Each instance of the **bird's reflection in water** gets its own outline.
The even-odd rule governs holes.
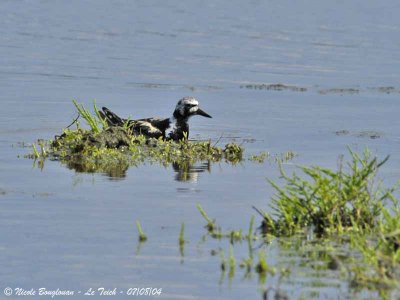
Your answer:
[[[211,165],[210,161],[204,161],[194,164],[188,161],[184,161],[182,162],[176,162],[172,163],[172,166],[175,172],[175,180],[177,181],[188,182],[197,182],[199,177],[199,173],[206,171],[210,172],[211,170]]]
[[[94,165],[90,165],[68,161],[66,164],[68,168],[80,173],[102,173],[106,176],[111,180],[121,180],[125,179],[127,170],[128,170],[129,166],[128,164],[114,164]],[[197,182],[199,177],[199,173],[206,171],[211,172],[211,161],[203,161],[195,163],[188,161],[181,161],[179,162],[173,162],[172,166],[175,173],[174,179],[177,181],[186,182]]]
[[[108,177],[111,180],[123,180],[126,176],[126,171],[128,170],[129,166],[130,165],[124,164],[119,164],[103,165],[105,166],[99,165],[94,166],[90,165],[90,166],[84,164],[72,162],[73,161],[70,161],[66,164],[68,168],[80,173],[101,173]]]

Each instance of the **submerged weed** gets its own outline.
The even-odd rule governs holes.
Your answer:
[[[222,231],[220,227],[217,226],[216,221],[211,219],[203,209],[200,204],[197,204],[197,207],[200,213],[206,221],[207,223],[205,227],[207,229],[208,233],[211,237],[216,239],[229,238],[230,244],[234,244],[235,242],[239,242],[243,240],[254,240],[258,238],[252,233],[253,229],[254,218],[253,216],[250,220],[249,234],[245,235],[242,230],[232,230],[225,232]]]
[[[254,236],[253,234],[254,220],[254,216],[251,216],[249,224],[249,229],[247,237],[247,239],[251,241],[252,240]]]
[[[40,157],[40,155],[36,148],[35,144],[32,144],[33,153],[32,157],[36,159]]]
[[[256,272],[260,274],[266,274],[268,270],[268,265],[266,261],[266,256],[264,251],[260,251],[259,254],[259,260],[255,267]]]
[[[251,155],[248,159],[251,161],[262,163],[268,158],[270,157],[270,153],[268,152],[263,152],[258,155]]]
[[[260,284],[265,284],[266,280],[267,274],[273,275],[276,273],[276,269],[272,267],[269,266],[266,259],[266,255],[265,251],[261,250],[259,252],[259,260],[255,267],[256,274],[257,272],[259,276],[259,280]]]
[[[179,237],[178,241],[179,247],[179,251],[182,258],[184,257],[184,249],[186,241],[184,235],[185,229],[185,225],[183,221],[181,224],[181,225]]]
[[[184,245],[186,241],[185,240],[184,236],[185,226],[184,222],[182,222],[179,236],[179,245],[182,246]]]
[[[272,155],[271,153],[267,152],[261,152],[260,154],[256,155],[250,155],[248,159],[250,161],[256,162],[258,163],[262,163],[265,161],[273,162],[277,163],[290,161],[294,159],[298,154],[292,151],[288,151],[286,152]]]
[[[225,271],[227,268],[227,264],[225,256],[224,251],[220,251],[220,267],[221,271]]]
[[[138,219],[136,222],[136,223],[139,234],[139,242],[143,242],[147,240],[147,237],[144,232]]]
[[[229,273],[228,275],[231,280],[234,277],[236,265],[236,262],[233,251],[233,247],[231,243],[229,251]]]
[[[207,222],[206,229],[211,233],[215,231],[216,230],[216,226],[215,221],[210,218],[204,210],[200,204],[198,204],[196,205],[199,211],[203,217]]]

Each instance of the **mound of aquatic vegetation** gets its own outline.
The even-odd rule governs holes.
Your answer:
[[[98,109],[95,102],[93,107],[94,113],[89,112],[83,105],[73,101],[79,114],[77,119],[52,141],[39,143],[40,150],[33,144],[33,153],[27,156],[33,158],[48,158],[61,161],[69,167],[82,172],[103,172],[115,176],[122,176],[129,166],[136,165],[146,162],[157,163],[167,166],[171,164],[184,168],[198,161],[208,161],[215,162],[224,161],[234,164],[240,162],[243,158],[243,147],[235,143],[230,143],[221,148],[209,141],[189,141],[186,137],[179,141],[148,138],[142,135],[136,135],[132,133],[127,124],[123,126],[109,126],[98,113]],[[81,127],[79,121],[80,116],[85,121],[89,129]],[[76,125],[76,129],[71,129],[72,125]]]

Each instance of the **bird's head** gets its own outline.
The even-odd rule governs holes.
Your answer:
[[[186,119],[194,115],[200,115],[205,117],[212,118],[211,116],[199,108],[199,104],[197,100],[193,97],[185,97],[178,101],[174,113],[174,117],[179,118],[184,118]]]

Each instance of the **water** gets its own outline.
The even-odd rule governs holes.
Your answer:
[[[222,136],[221,145],[232,140],[245,141],[246,155],[266,151],[277,154],[292,150],[300,155],[286,166],[290,171],[294,164],[317,164],[336,168],[338,155],[345,153],[347,144],[360,151],[367,145],[381,157],[390,154],[391,158],[380,175],[389,186],[399,178],[399,92],[400,5],[395,1],[342,1],[335,3],[316,1],[221,1],[206,3],[202,1],[145,1],[2,1],[0,25],[0,152],[0,227],[2,238],[0,242],[1,288],[11,287],[85,290],[100,287],[126,289],[133,287],[162,287],[165,299],[261,299],[261,293],[256,274],[250,280],[242,279],[244,272],[238,268],[231,283],[227,278],[220,284],[220,257],[210,255],[211,250],[221,247],[228,255],[229,241],[202,240],[204,222],[195,207],[199,202],[224,229],[247,228],[253,205],[267,210],[272,191],[265,178],[278,179],[277,164],[245,162],[235,167],[224,163],[205,166],[188,181],[179,181],[179,175],[173,168],[147,164],[129,169],[123,179],[115,180],[103,174],[75,173],[56,162],[46,161],[43,169],[33,168],[31,160],[16,157],[31,151],[20,146],[40,138],[49,139],[60,132],[76,116],[71,100],[76,99],[88,105],[96,98],[99,106],[107,106],[123,116],[142,117],[170,115],[178,99],[189,94],[199,99],[201,107],[212,115],[213,119],[197,117],[191,120],[191,137],[216,141]],[[316,277],[306,276],[283,285],[284,289],[291,297],[340,298],[350,294],[348,285],[332,272],[323,276],[326,286],[313,286]],[[278,83],[303,88],[307,91],[252,89],[250,85]],[[268,247],[268,259],[272,264],[285,260],[287,253],[275,243]],[[185,222],[187,243],[183,262],[179,252],[177,241],[181,222]],[[138,250],[136,222],[139,218],[149,240]],[[235,246],[235,256],[238,262],[247,255],[247,245]],[[270,277],[264,286],[277,286],[277,278]],[[366,131],[378,134],[379,138],[369,138]],[[335,135],[340,130],[348,130],[348,135]]]

